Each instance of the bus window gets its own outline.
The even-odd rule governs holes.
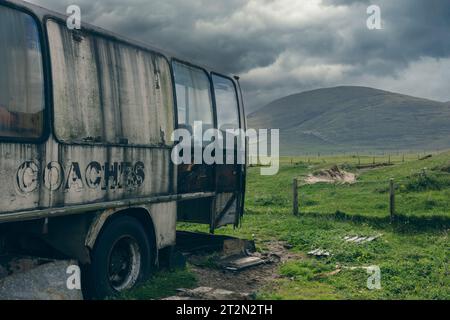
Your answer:
[[[20,138],[33,139],[38,138],[42,135],[44,118],[43,113],[45,105],[43,71],[40,38],[36,23],[32,17],[22,12],[0,6],[0,137],[7,138]]]
[[[212,102],[209,79],[206,73],[200,69],[185,65],[174,61],[173,65],[177,99],[178,113],[178,124],[180,128],[186,128],[192,132],[194,126],[194,122],[201,121],[204,129],[213,128],[213,121]]]
[[[141,145],[146,146],[171,144],[170,139],[173,129],[173,98],[171,77],[169,64],[163,57],[83,30],[76,34],[70,31],[65,25],[49,20],[47,24],[53,73],[55,125],[56,136],[63,141],[70,143],[80,143],[89,142],[113,144]]]
[[[230,79],[216,75],[213,75],[212,79],[213,79],[214,90],[215,94],[218,123],[218,128],[223,131],[230,129],[240,129],[239,120],[239,115],[238,113],[239,109],[235,87],[233,83]]]

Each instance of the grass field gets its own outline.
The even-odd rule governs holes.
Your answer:
[[[357,174],[358,178],[356,184],[328,184],[302,185],[299,190],[301,211],[305,213],[333,214],[338,211],[351,215],[358,215],[370,217],[386,217],[389,213],[389,181],[392,177],[396,184],[396,211],[401,215],[421,217],[443,216],[450,217],[450,153],[444,153],[423,161],[417,160],[417,155],[406,155],[404,163],[402,156],[391,156],[390,161],[393,165],[371,170],[357,170],[358,164],[367,165],[373,163],[373,158],[369,156],[356,156],[344,157],[340,156],[316,158],[307,160],[303,158],[283,158],[281,170],[276,177],[258,177],[258,170],[250,170],[248,188],[249,192],[247,205],[249,209],[269,206],[289,211],[292,194],[292,180],[295,176],[300,179],[305,178],[310,174],[335,164],[346,170]],[[388,157],[376,159],[376,163],[388,163]]]
[[[450,243],[449,239],[450,221],[450,153],[444,153],[423,161],[417,160],[417,155],[391,159],[396,165],[368,170],[357,170],[357,164],[373,162],[373,157],[340,156],[310,159],[303,158],[283,158],[279,174],[274,177],[259,176],[259,167],[249,168],[246,207],[246,213],[241,229],[223,228],[218,233],[255,240],[259,250],[264,250],[270,241],[283,241],[290,245],[292,252],[298,253],[302,258],[282,264],[277,270],[279,277],[272,280],[257,293],[259,299],[450,299]],[[337,163],[344,170],[357,174],[357,182],[349,185],[324,183],[300,186],[300,217],[292,216],[292,178],[301,178]],[[161,273],[151,282],[137,291],[126,295],[127,298],[156,298],[173,293],[175,288],[195,286],[195,279],[189,269],[172,273]],[[390,177],[396,180],[397,212],[401,218],[391,225],[389,217],[389,188],[388,184]],[[381,274],[381,290],[371,290],[367,288],[368,272],[362,267],[380,266]],[[363,244],[354,244],[343,241],[344,237],[350,235],[374,235],[383,234],[378,240]],[[331,256],[324,258],[309,257],[306,252],[318,248],[330,251]],[[206,226],[181,224],[180,229],[208,232]]]

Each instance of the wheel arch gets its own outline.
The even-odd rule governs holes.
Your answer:
[[[91,224],[85,238],[85,245],[89,250],[93,250],[98,237],[107,225],[116,219],[122,216],[127,216],[132,217],[139,221],[149,236],[149,241],[151,241],[153,245],[153,250],[155,250],[155,259],[154,263],[158,262],[158,239],[156,226],[150,210],[144,207],[131,207],[129,208],[124,208],[110,209],[98,214]]]

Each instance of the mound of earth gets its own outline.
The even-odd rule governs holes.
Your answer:
[[[327,183],[356,183],[356,175],[352,173],[347,172],[340,169],[336,166],[333,166],[332,168],[320,171],[314,174],[308,176],[305,180],[306,184]]]

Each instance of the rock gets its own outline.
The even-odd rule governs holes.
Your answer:
[[[182,301],[197,300],[189,297],[176,296],[172,296],[170,297],[169,297],[161,299],[161,300],[172,301]]]
[[[0,280],[0,300],[83,300],[83,298],[81,290],[69,290],[67,286],[67,281],[70,275],[67,272],[68,267],[74,265],[79,265],[74,261],[57,261],[41,265],[35,268],[22,273],[15,274]]]
[[[206,287],[200,287],[195,289],[189,290],[191,289],[179,289],[179,294],[175,297],[165,298],[171,300],[182,300],[186,299],[199,300],[251,300],[251,294],[243,293],[238,293],[226,290]]]

